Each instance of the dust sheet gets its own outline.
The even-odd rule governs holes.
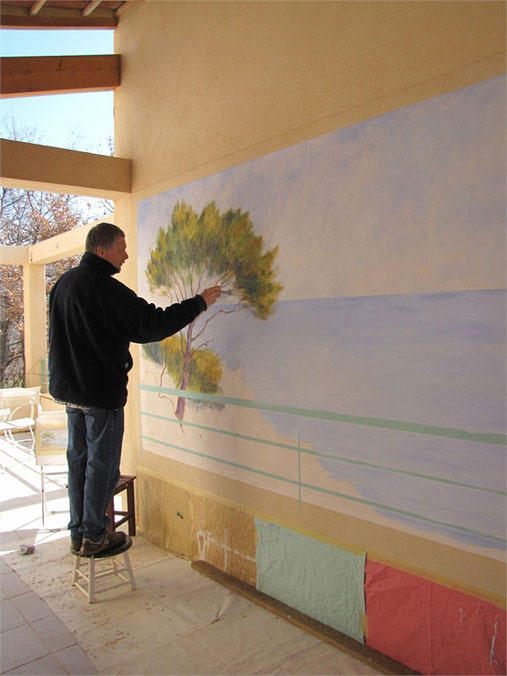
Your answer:
[[[366,642],[369,646],[424,674],[506,674],[506,612],[490,603],[421,578],[372,561],[366,561],[365,595],[368,630]]]
[[[365,555],[357,555],[334,546],[323,543],[273,524],[256,519],[258,542],[256,555],[257,569],[257,585],[259,590],[361,642],[364,640],[361,617],[364,612],[364,593],[363,588]]]

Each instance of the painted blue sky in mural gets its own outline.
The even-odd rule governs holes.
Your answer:
[[[300,439],[319,453],[366,462],[364,467],[328,458],[319,460],[327,476],[353,484],[363,499],[395,508],[388,516],[419,529],[483,547],[503,548],[505,540],[505,446],[491,442],[491,435],[505,434],[505,295],[504,291],[505,187],[504,144],[505,78],[489,80],[285,149],[143,201],[139,206],[139,288],[141,295],[150,296],[143,271],[159,227],[167,227],[174,204],[182,199],[199,211],[213,199],[221,209],[238,208],[249,211],[257,233],[264,235],[267,247],[279,245],[279,278],[285,289],[273,317],[263,323],[245,311],[225,317],[216,324],[210,345],[230,371],[240,372],[245,387],[256,401],[477,433],[473,442],[444,434],[426,435],[414,431],[386,430],[305,418],[296,432],[293,417],[262,413],[279,434]],[[405,474],[376,469],[372,465],[395,468]],[[426,519],[417,521],[402,512],[417,513]],[[246,396],[241,392],[223,392],[227,396]]]
[[[143,224],[143,236],[139,242],[139,259],[145,261],[157,229],[168,223],[173,205],[183,199],[199,211],[213,199],[221,209],[238,208],[249,211],[257,232],[262,233],[268,247],[280,244],[278,260],[284,292],[281,299],[356,296],[497,287],[505,285],[503,273],[500,282],[492,274],[503,267],[503,247],[505,220],[505,131],[504,127],[505,77],[498,77],[290,147],[140,202],[139,219]],[[140,270],[140,291],[146,290],[144,275]]]

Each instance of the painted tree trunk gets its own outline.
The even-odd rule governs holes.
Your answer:
[[[176,417],[178,420],[182,420],[184,416],[185,409],[186,403],[186,398],[181,396],[179,396],[177,401],[176,414],[175,412]],[[186,389],[186,385],[182,383],[180,387],[180,389]]]
[[[194,322],[188,326],[186,348],[183,357],[182,376],[179,388],[181,390],[186,390],[188,385],[190,361],[192,353],[192,333]],[[178,396],[177,405],[175,415],[178,420],[182,420],[184,416],[186,404],[186,398],[182,396]]]

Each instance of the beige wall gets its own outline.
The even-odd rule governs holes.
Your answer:
[[[504,4],[499,2],[339,2],[148,2],[135,6],[122,18],[116,33],[115,51],[122,54],[122,85],[115,93],[116,154],[134,160],[133,191],[152,190],[157,183],[172,180],[178,184],[183,174],[222,160],[225,166],[238,160],[235,153],[247,158],[338,127],[430,95],[461,86],[504,70]]]
[[[168,2],[146,0],[121,17],[114,50],[122,55],[122,85],[115,93],[116,153],[132,160],[132,195],[116,201],[116,222],[127,230],[130,258],[121,279],[136,288],[137,201],[280,148],[505,72],[505,5],[499,2]],[[137,468],[141,527],[161,544],[197,557],[195,534],[200,514],[192,501],[203,490],[212,501],[214,493],[225,511],[202,527],[219,549],[223,524],[232,505],[239,512],[260,513],[264,498],[228,484],[219,486],[202,473],[140,451],[139,440],[137,366],[131,376],[124,468],[133,471]],[[503,598],[505,578],[502,564],[473,555],[456,560],[456,552],[442,546],[422,547],[420,542],[395,533],[381,533],[348,519],[346,546],[373,550],[378,558],[459,588],[472,589],[486,597]],[[312,512],[312,523],[321,523],[317,533],[309,527],[310,520],[273,498],[268,513],[288,526],[336,542],[334,518],[322,510],[319,518]],[[192,518],[185,523],[166,508],[167,484],[173,480],[187,497]],[[251,583],[251,545],[241,543],[247,559],[229,571]]]

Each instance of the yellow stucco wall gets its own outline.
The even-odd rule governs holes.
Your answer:
[[[170,181],[179,184],[187,171],[194,171],[222,159],[225,167],[238,161],[236,153],[248,158],[350,123],[472,82],[502,71],[504,64],[504,3],[475,1],[467,2],[167,2],[150,0],[134,7],[122,18],[116,32],[115,51],[122,54],[122,84],[115,94],[116,155],[134,160],[133,191],[153,190],[157,183]],[[498,66],[489,71],[491,61]]]
[[[116,34],[115,51],[122,54],[122,85],[115,93],[116,154],[132,160],[132,195],[116,201],[115,222],[127,231],[130,258],[120,278],[136,289],[137,202],[142,199],[297,142],[495,76],[505,71],[505,5],[501,2],[169,2],[149,1],[135,5],[121,18]],[[203,558],[252,584],[255,580],[254,515],[264,515],[288,527],[354,550],[366,550],[378,559],[460,589],[466,589],[500,603],[505,595],[505,569],[501,562],[339,515],[309,506],[299,511],[287,500],[141,451],[140,443],[137,363],[131,373],[123,470],[137,473],[139,527],[157,543],[193,558]]]

